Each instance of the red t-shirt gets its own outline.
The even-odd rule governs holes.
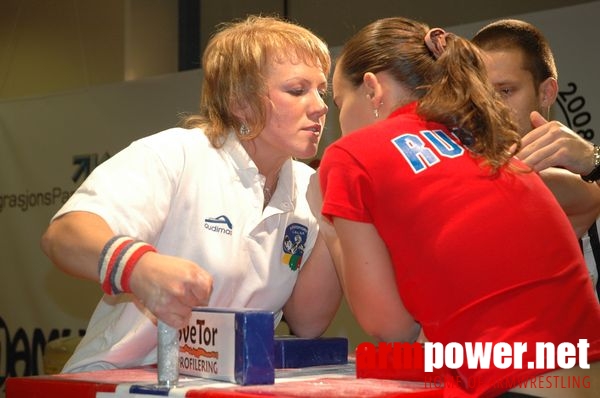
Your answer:
[[[600,360],[600,312],[574,231],[556,200],[536,173],[503,169],[496,177],[442,125],[425,121],[415,113],[416,102],[396,110],[388,119],[341,138],[326,150],[319,170],[323,197],[323,215],[373,224],[386,244],[394,264],[398,291],[407,309],[420,324],[429,340],[446,344],[452,342],[528,342],[528,351],[523,357],[523,365],[535,360],[535,342],[576,343],[583,338],[589,342],[588,361]],[[456,376],[477,385],[472,393],[480,397],[505,391],[506,381],[514,377],[532,377],[548,371],[541,369],[508,369],[470,370],[465,366],[457,371]],[[522,170],[525,166],[514,160]]]

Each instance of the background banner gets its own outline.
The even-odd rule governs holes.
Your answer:
[[[43,373],[42,354],[46,343],[59,337],[81,335],[101,294],[100,285],[67,276],[53,266],[39,249],[40,237],[53,215],[96,166],[137,138],[171,127],[176,124],[180,113],[195,112],[199,101],[201,71],[197,70],[139,81],[93,87],[88,89],[37,98],[22,98],[12,101],[0,102],[0,255],[1,261],[0,312],[0,384],[3,397],[5,377]]]
[[[0,392],[3,397],[6,377],[43,374],[42,354],[47,343],[56,338],[83,334],[89,317],[101,295],[101,289],[97,284],[69,277],[58,271],[42,253],[39,247],[40,238],[50,219],[92,169],[135,139],[174,126],[181,112],[195,112],[199,99],[201,71],[195,70],[151,79],[97,87],[55,95],[0,102]],[[600,144],[598,120],[600,113],[600,81],[597,77],[597,66],[600,62],[600,42],[596,40],[595,24],[600,13],[600,1],[576,6],[536,13],[513,16],[531,22],[542,30],[551,43],[559,70],[560,99],[554,109],[554,116],[590,140]],[[368,338],[360,332],[344,306],[327,334],[349,336],[351,349]],[[469,38],[488,21],[452,27],[446,29]],[[333,141],[339,132],[333,111],[328,121],[330,137],[324,137],[324,144]]]

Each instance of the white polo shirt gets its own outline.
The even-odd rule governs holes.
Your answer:
[[[99,165],[54,217],[76,210],[92,212],[102,217],[117,234],[129,235],[155,245],[159,253],[186,258],[203,267],[213,278],[213,291],[209,303],[210,307],[255,308],[279,312],[291,294],[299,271],[311,252],[318,233],[318,226],[306,200],[306,191],[313,169],[303,163],[290,160],[282,167],[277,188],[268,206],[263,210],[263,177],[234,134],[230,135],[222,149],[215,150],[200,129],[173,128],[139,140]],[[93,314],[82,342],[63,370],[69,372],[135,366],[156,363],[156,328],[146,310],[133,302],[131,294],[112,297],[104,296]]]

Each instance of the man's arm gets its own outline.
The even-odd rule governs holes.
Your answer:
[[[537,112],[531,112],[531,121],[534,129],[523,137],[521,150],[518,154],[519,158],[538,172],[549,167],[561,167],[579,175],[587,175],[595,168],[594,144],[586,140],[558,121],[547,121]]]
[[[551,167],[541,171],[539,173],[545,183],[552,192],[568,217],[575,231],[577,237],[581,237],[591,226],[600,214],[600,187],[596,184],[591,184],[582,180],[580,176],[567,170],[555,167]]]

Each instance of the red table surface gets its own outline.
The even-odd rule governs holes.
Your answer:
[[[423,398],[442,397],[442,390],[431,386],[427,387],[423,383],[397,380],[375,379],[358,379],[354,376],[346,375],[333,375],[325,371],[322,376],[300,377],[296,380],[292,378],[278,379],[274,385],[240,386],[227,384],[225,388],[215,388],[208,386],[188,386],[177,394],[172,390],[169,396],[213,398],[237,397],[242,398],[287,397],[291,398],[340,397],[390,398],[394,397]],[[143,385],[155,384],[157,379],[156,368],[148,367],[142,368],[113,370],[46,376],[14,377],[6,380],[6,398],[62,398],[66,397],[95,398],[98,392],[110,393],[116,391],[118,386],[130,384]],[[136,392],[136,397],[140,397],[140,393]],[[123,386],[118,390],[123,393]]]

